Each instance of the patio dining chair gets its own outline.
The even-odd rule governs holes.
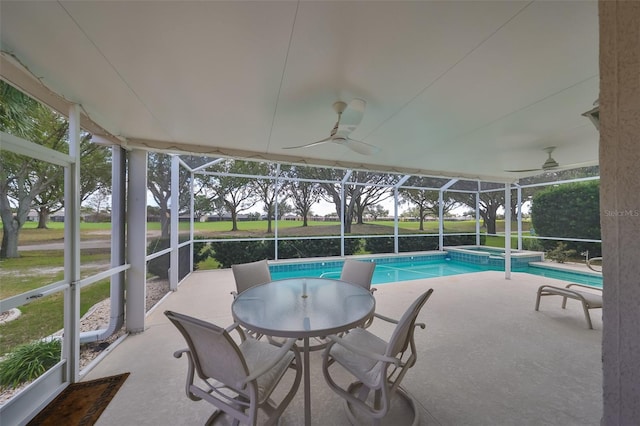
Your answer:
[[[377,289],[371,286],[372,278],[375,270],[376,264],[375,262],[369,262],[359,261],[351,259],[348,259],[344,261],[341,273],[340,280],[343,281],[358,285],[368,290],[372,293]],[[363,326],[365,328],[371,325],[373,318],[372,316]]]
[[[371,286],[372,277],[376,266],[375,262],[369,262],[359,261],[351,259],[348,259],[344,261],[341,273],[340,280],[358,285],[363,287],[370,291],[374,291]]]
[[[246,336],[240,327],[234,324],[225,329],[204,321],[182,314],[165,310],[165,314],[181,333],[189,348],[176,351],[173,357],[180,358],[183,354],[187,354],[188,364],[186,391],[187,397],[194,401],[205,400],[217,408],[206,422],[207,426],[213,423],[222,412],[234,418],[234,425],[241,424],[255,425],[258,417],[258,409],[262,409],[268,416],[265,424],[270,425],[275,424],[293,398],[300,384],[302,375],[302,364],[299,352],[295,344],[295,339],[291,339],[279,347]],[[289,368],[295,368],[295,378],[291,382],[290,389],[277,405],[272,399],[272,394]],[[236,330],[240,335],[239,345],[230,335],[231,330]],[[201,380],[194,382],[194,371]]]
[[[415,363],[417,358],[414,337],[415,327],[425,328],[425,324],[415,322],[421,309],[434,290],[430,289],[415,300],[398,321],[376,313],[374,317],[397,325],[388,342],[363,328],[357,328],[342,336],[332,335],[327,338],[331,340],[323,354],[323,373],[328,386],[345,400],[345,407],[349,421],[353,424],[359,424],[358,414],[363,415],[375,424],[379,424],[389,412],[393,396],[397,395],[405,399],[411,408],[413,416],[413,425],[419,424],[419,414],[412,396],[399,385],[408,371]],[[337,361],[355,380],[346,388],[336,383],[331,373],[331,368]]]
[[[271,276],[267,261],[266,259],[258,261],[240,264],[235,264],[231,266],[236,285],[236,290],[231,292],[234,298],[240,293],[256,285],[266,283],[272,281]]]
[[[231,266],[236,285],[236,290],[231,292],[234,299],[242,292],[254,286],[272,281],[267,259],[258,261],[240,264],[235,264]],[[246,333],[257,339],[261,339],[262,335],[251,330],[245,329]]]

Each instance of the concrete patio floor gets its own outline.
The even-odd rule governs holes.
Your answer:
[[[504,273],[491,271],[478,273],[381,285],[376,286],[377,312],[398,318],[418,295],[430,287],[435,291],[417,319],[427,324],[426,330],[416,330],[416,341],[419,352],[417,362],[402,384],[419,401],[421,425],[599,425],[602,413],[601,310],[591,310],[595,330],[588,330],[581,306],[575,300],[569,300],[567,310],[562,310],[560,297],[543,297],[539,313],[534,310],[537,287],[544,284],[563,285],[560,281],[521,273],[513,273],[511,280],[504,280]],[[205,402],[192,402],[185,395],[186,359],[175,359],[171,354],[185,346],[183,339],[162,313],[168,309],[184,313],[225,326],[232,322],[230,307],[232,297],[229,293],[235,287],[231,270],[194,272],[146,318],[146,332],[128,337],[87,374],[84,381],[129,371],[131,374],[98,421],[97,425],[203,425],[213,408]],[[314,352],[311,358],[312,425],[348,425],[340,399],[326,385],[322,376],[320,352]],[[281,420],[282,425],[303,425],[302,386]],[[378,321],[369,329],[383,337],[389,336],[392,329]],[[403,423],[397,418],[387,422],[395,426]]]

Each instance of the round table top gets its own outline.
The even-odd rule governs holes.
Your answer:
[[[252,287],[238,295],[232,305],[232,312],[235,320],[245,327],[266,335],[297,338],[325,336],[348,330],[362,323],[373,314],[375,307],[375,300],[371,293],[363,287],[338,280],[318,278],[295,278],[275,281]]]

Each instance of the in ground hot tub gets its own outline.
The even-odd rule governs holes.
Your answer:
[[[482,246],[471,245],[469,246],[461,246],[443,247],[451,260],[487,266],[493,269],[504,269],[505,261],[505,248]],[[542,252],[511,250],[511,270],[525,269],[530,262],[542,262],[544,259],[544,253]]]

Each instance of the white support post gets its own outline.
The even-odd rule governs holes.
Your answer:
[[[170,254],[169,283],[169,287],[171,291],[176,291],[178,287],[179,273],[179,194],[180,190],[179,186],[179,167],[180,169],[179,158],[176,154],[171,157],[171,188],[170,199],[171,203],[170,210],[170,245],[171,249]]]
[[[443,252],[444,248],[444,238],[443,209],[443,192],[441,188],[438,193],[438,199],[439,213],[438,211],[439,225],[438,227],[439,231],[439,240],[438,249]]]
[[[147,155],[146,151],[134,149],[129,154],[128,171],[127,226],[127,255],[130,268],[127,272],[126,295],[126,330],[131,333],[138,333],[144,331],[144,325],[146,306],[146,218],[147,202],[146,198],[147,190]]]
[[[341,245],[340,243],[341,249],[341,256],[344,257],[345,255],[345,232],[344,228],[345,216],[345,206],[346,202],[345,197],[345,185],[346,181],[351,177],[352,171],[348,169],[341,181],[341,186],[340,190],[341,194],[341,216],[340,220],[341,224],[340,228],[341,232]]]
[[[507,183],[505,186],[505,253],[505,279],[511,279],[511,185]]]
[[[481,242],[480,239],[480,182],[478,182],[478,188],[476,193],[475,208],[476,233],[476,246],[479,246]]]
[[[69,111],[69,153],[72,160],[71,166],[65,169],[65,225],[64,229],[65,237],[64,260],[65,280],[70,283],[64,305],[64,332],[63,356],[68,360],[67,379],[72,382],[77,382],[80,378],[79,372],[80,308],[80,197],[80,105],[72,104]]]
[[[399,188],[406,183],[406,182],[412,175],[404,175],[394,186],[394,253],[397,254],[399,253],[399,211],[398,206]]]
[[[399,253],[399,233],[398,212],[398,194],[399,190],[397,185],[394,189],[394,253],[397,254]]]
[[[521,251],[523,249],[522,226],[522,189],[520,185],[516,185],[517,195],[517,204],[518,208],[517,213],[517,250]]]
[[[194,220],[194,210],[195,206],[194,191],[194,174],[192,170],[190,173],[190,186],[189,184],[190,192],[190,218],[189,239],[190,243],[189,247],[190,251],[189,262],[189,271],[192,272],[194,271],[194,265],[193,261],[194,257],[194,235],[195,231]]]
[[[275,194],[274,198],[275,200],[274,213],[275,217],[274,218],[275,223],[274,224],[274,259],[278,261],[278,233],[279,229],[278,224],[278,220],[279,216],[278,213],[279,194],[280,184],[279,180],[280,176],[280,164],[276,164],[276,174],[274,182],[274,190]]]

